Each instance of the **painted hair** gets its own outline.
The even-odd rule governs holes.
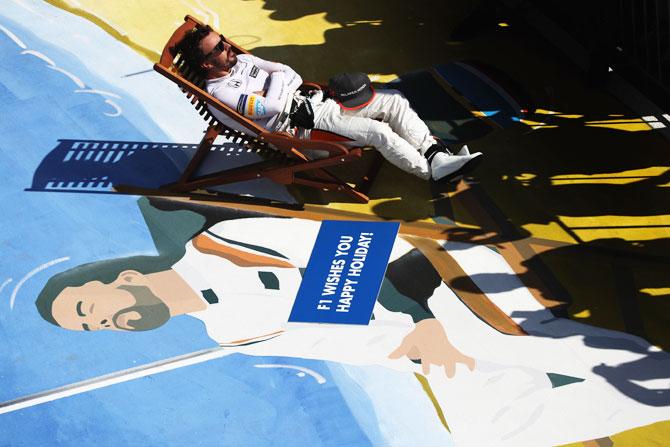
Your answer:
[[[57,274],[50,278],[36,299],[35,304],[39,313],[43,319],[53,324],[58,325],[52,314],[52,305],[58,295],[67,287],[78,287],[92,281],[99,281],[106,284],[113,282],[121,272],[128,270],[134,270],[144,274],[149,274],[169,269],[184,253],[182,249],[181,255],[175,252],[173,256],[136,256],[109,260],[99,261],[81,265]]]
[[[195,235],[202,231],[206,221],[204,216],[194,211],[187,209],[179,209],[179,204],[169,204],[157,207],[145,197],[138,199],[138,206],[146,222],[158,254],[154,256],[139,255],[107,260],[97,261],[81,265],[57,274],[50,278],[34,302],[41,317],[54,325],[58,325],[52,315],[52,305],[57,296],[67,287],[78,287],[92,281],[99,281],[106,284],[113,282],[121,272],[128,270],[134,270],[144,274],[154,273],[168,269],[185,255],[185,244]]]

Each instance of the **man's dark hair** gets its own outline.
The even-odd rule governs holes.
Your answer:
[[[204,75],[201,65],[205,61],[205,56],[200,47],[200,41],[209,34],[213,30],[208,25],[200,26],[199,25],[187,32],[183,39],[176,45],[176,50],[180,53],[182,58],[191,70],[197,71],[200,75]]]

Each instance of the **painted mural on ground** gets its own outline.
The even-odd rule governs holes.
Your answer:
[[[420,440],[429,445],[553,445],[598,438],[670,418],[667,376],[670,357],[639,338],[555,318],[534,300],[500,256],[488,247],[399,236],[395,241],[370,324],[344,325],[287,322],[321,224],[316,221],[277,218],[214,207],[112,195],[29,191],[41,162],[62,139],[149,142],[189,142],[205,127],[176,89],[148,70],[152,64],[86,21],[40,2],[4,4],[0,12],[0,168],[3,173],[2,258],[0,262],[0,344],[0,428],[11,445],[61,445],[126,443],[153,445],[247,445],[270,444],[315,445],[410,445]],[[481,297],[529,335],[504,335],[444,284],[440,261],[458,265],[485,294]]]

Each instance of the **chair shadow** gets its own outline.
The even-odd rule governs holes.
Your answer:
[[[72,140],[64,139],[45,156],[34,173],[31,186],[26,191],[53,192],[66,192],[108,194],[116,193],[114,185],[125,185],[139,190],[155,190],[161,186],[177,181],[197,148],[197,144],[185,144],[126,141]],[[287,188],[264,178],[211,188],[211,192],[227,199],[237,196],[241,198],[256,198],[261,201],[275,201],[288,204],[297,204],[296,200]],[[194,175],[199,176],[223,169],[230,169],[259,161],[263,158],[257,152],[235,143],[226,142],[214,146],[205,161]]]

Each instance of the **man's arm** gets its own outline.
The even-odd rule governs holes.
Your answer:
[[[208,88],[209,93],[245,117],[252,119],[258,119],[269,118],[283,112],[288,100],[302,83],[301,77],[293,70],[284,64],[269,62],[254,56],[250,56],[251,62],[260,69],[269,73],[267,88],[263,91],[249,92],[240,91],[225,84],[216,85],[213,89]]]
[[[275,72],[270,75],[270,83],[266,93],[261,92],[247,93],[229,87],[224,84],[210,90],[210,94],[245,117],[252,119],[257,119],[268,118],[277,115],[283,111],[289,96],[289,91],[286,87],[284,80],[284,73],[280,72]]]
[[[283,72],[275,72],[270,75],[270,83],[266,92],[256,92],[249,94],[243,94],[239,95],[235,107],[238,113],[252,119],[258,119],[271,117],[277,115],[283,111],[289,96],[289,90],[286,85]]]
[[[287,88],[291,93],[298,89],[302,83],[302,79],[299,74],[287,65],[276,62],[267,61],[255,56],[252,56],[253,63],[261,69],[271,74],[278,72],[284,73],[284,78]]]

